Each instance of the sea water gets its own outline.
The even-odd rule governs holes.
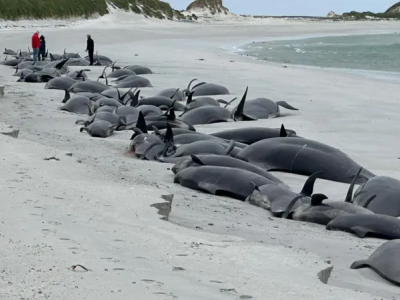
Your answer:
[[[256,42],[239,47],[237,50],[240,54],[254,57],[258,59],[285,64],[292,64],[319,67],[377,71],[391,72],[400,73],[400,34],[370,34],[339,36],[335,36],[289,40],[283,40],[263,42]]]

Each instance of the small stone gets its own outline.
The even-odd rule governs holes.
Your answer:
[[[10,128],[1,128],[0,131],[1,134],[9,136],[14,138],[18,138],[19,132],[19,130],[16,130],[11,127],[12,128],[8,127]]]
[[[53,157],[47,157],[42,159],[48,161],[50,160],[53,160],[60,161],[60,159],[56,157],[52,156]]]

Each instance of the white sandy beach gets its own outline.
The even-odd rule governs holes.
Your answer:
[[[83,117],[58,110],[64,92],[44,89],[44,84],[17,83],[10,67],[0,65],[0,85],[5,85],[6,94],[0,101],[0,127],[12,126],[20,131],[18,139],[0,135],[2,206],[0,213],[0,260],[2,268],[0,275],[0,299],[78,299],[82,300],[169,299],[199,300],[246,299],[304,300],[323,299],[391,299],[400,296],[399,289],[379,277],[370,270],[349,270],[353,261],[366,258],[385,240],[358,238],[349,234],[326,231],[323,226],[273,218],[264,210],[233,199],[212,196],[187,189],[173,183],[172,165],[138,160],[126,154],[131,132],[118,132],[106,139],[95,139],[80,131],[75,121]],[[264,96],[277,101],[283,99],[300,110],[293,113],[282,109],[284,117],[254,122],[221,123],[195,127],[206,133],[242,126],[284,127],[296,130],[299,135],[337,147],[374,173],[400,178],[398,107],[400,103],[400,85],[393,81],[369,78],[344,72],[280,65],[258,61],[230,53],[233,48],[248,42],[287,37],[397,31],[399,22],[287,22],[280,20],[265,20],[258,22],[219,22],[215,24],[194,24],[144,19],[127,14],[120,13],[70,27],[39,29],[46,38],[49,52],[62,53],[63,49],[84,55],[87,33],[92,34],[97,51],[116,60],[120,65],[138,64],[150,67],[156,74],[145,75],[155,87],[142,89],[142,94],[148,96],[170,87],[185,87],[192,78],[225,85],[233,94],[222,98],[240,97],[249,85],[249,98]],[[16,49],[29,46],[33,29],[0,30],[1,47]],[[344,199],[348,186],[318,179],[315,191],[327,194],[331,199]],[[162,220],[152,204],[164,202],[161,195],[175,194],[169,221]],[[276,173],[294,189],[300,190],[306,177]],[[71,265],[81,264],[92,271],[86,272],[71,272]],[[102,72],[102,67],[93,67],[88,75],[94,78]],[[43,160],[53,156],[60,160]]]

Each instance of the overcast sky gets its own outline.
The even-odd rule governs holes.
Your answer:
[[[333,10],[334,12],[339,14],[353,10],[362,11],[383,12],[392,5],[398,1],[394,0],[301,0],[224,0],[222,3],[234,13],[238,14],[275,15],[303,15],[326,16],[329,11]],[[170,3],[173,8],[180,10],[185,9],[193,1],[189,0],[164,0]]]

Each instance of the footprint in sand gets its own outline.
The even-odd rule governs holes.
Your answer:
[[[47,228],[41,230],[44,234],[48,234],[51,233],[56,234],[57,232],[57,230],[55,229],[45,229]]]
[[[164,295],[163,299],[178,299],[178,297],[172,293],[170,292],[156,292],[152,294],[157,295]]]
[[[160,282],[150,279],[142,279],[141,281],[142,285],[146,287],[146,288],[155,287],[161,287],[165,284],[161,282]]]
[[[48,224],[54,225],[58,225],[56,226],[61,225],[62,225],[62,223],[54,221],[48,221]]]

